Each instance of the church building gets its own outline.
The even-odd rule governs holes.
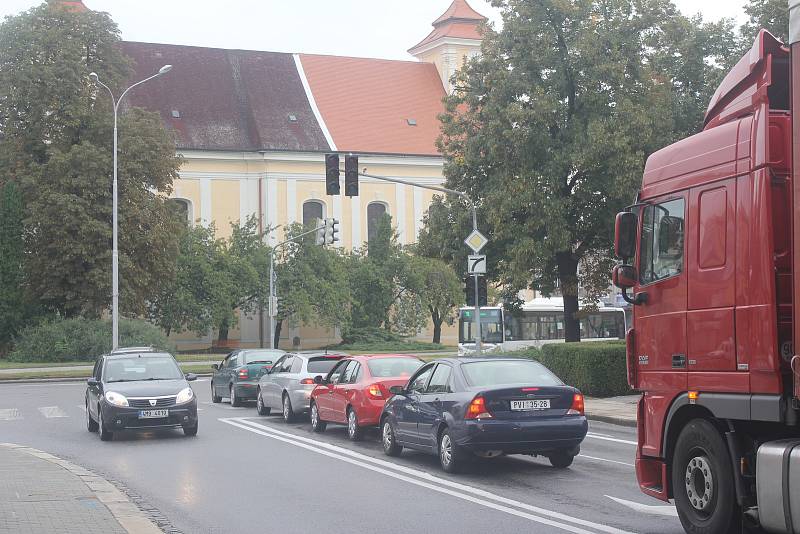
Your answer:
[[[349,249],[365,244],[381,214],[390,214],[402,244],[415,242],[434,191],[361,178],[360,197],[326,196],[324,155],[333,152],[359,154],[360,166],[372,174],[402,179],[421,184],[442,185],[443,160],[435,144],[441,130],[438,115],[444,111],[443,99],[452,88],[450,79],[467,59],[480,53],[481,27],[487,19],[462,0],[455,0],[434,23],[430,34],[409,50],[409,61],[210,48],[124,41],[123,48],[135,63],[135,80],[146,78],[167,63],[175,66],[170,74],[135,89],[129,103],[159,113],[167,127],[175,133],[178,152],[186,158],[172,196],[185,210],[190,224],[215,224],[220,236],[230,235],[230,224],[255,215],[266,229],[332,216],[340,220],[340,245]],[[269,321],[263,314],[242,318],[237,329],[229,331],[229,340],[236,346],[264,346],[269,340]],[[298,342],[305,349],[335,343],[336,333],[305,326],[290,328],[284,325],[280,346],[287,348]],[[192,332],[174,337],[180,349],[205,348],[213,343],[214,332],[199,340]],[[455,344],[457,335],[454,328],[444,331],[443,343]],[[270,244],[276,244],[283,234],[281,230],[269,233]],[[422,332],[419,339],[430,339],[429,332]]]

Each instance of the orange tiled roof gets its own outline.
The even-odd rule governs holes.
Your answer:
[[[88,11],[88,8],[84,5],[82,0],[60,0],[58,3],[62,5],[68,9],[79,12]]]
[[[433,23],[434,29],[427,37],[408,51],[411,52],[439,39],[447,37],[465,39],[481,40],[483,38],[478,28],[488,19],[471,8],[465,0],[454,0],[446,12]]]
[[[300,58],[312,93],[324,121],[338,150],[388,154],[439,155],[435,142],[439,134],[438,115],[444,111],[443,100],[446,94],[435,65],[426,63],[301,54]],[[408,119],[416,120],[416,126],[408,125]]]
[[[453,19],[468,20],[480,22],[484,22],[489,19],[474,10],[465,0],[454,0],[446,12],[435,21],[432,25],[436,26],[445,22]]]

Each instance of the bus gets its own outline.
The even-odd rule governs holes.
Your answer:
[[[564,342],[564,329],[563,298],[538,298],[524,304],[519,313],[511,315],[501,307],[481,307],[480,312],[481,318],[482,350],[486,352],[514,351],[533,346],[538,347],[548,343]],[[624,339],[628,324],[626,309],[599,304],[597,311],[590,312],[580,319],[581,341],[620,340]],[[475,321],[475,308],[461,308],[459,312],[459,354],[467,354],[475,351],[474,333]]]

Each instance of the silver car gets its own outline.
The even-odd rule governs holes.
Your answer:
[[[256,395],[257,407],[259,415],[269,415],[271,411],[280,409],[284,419],[287,423],[292,422],[300,415],[309,413],[310,395],[315,386],[314,377],[320,375],[326,375],[338,361],[348,355],[341,353],[309,352],[287,353],[273,365],[269,372],[260,378]]]

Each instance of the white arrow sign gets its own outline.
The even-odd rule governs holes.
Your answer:
[[[647,505],[606,495],[606,497],[614,501],[635,511],[651,515],[678,517],[678,513],[674,506],[670,505],[669,506],[661,505]]]
[[[486,265],[486,255],[469,255],[468,258],[468,274],[486,274],[487,270]]]

